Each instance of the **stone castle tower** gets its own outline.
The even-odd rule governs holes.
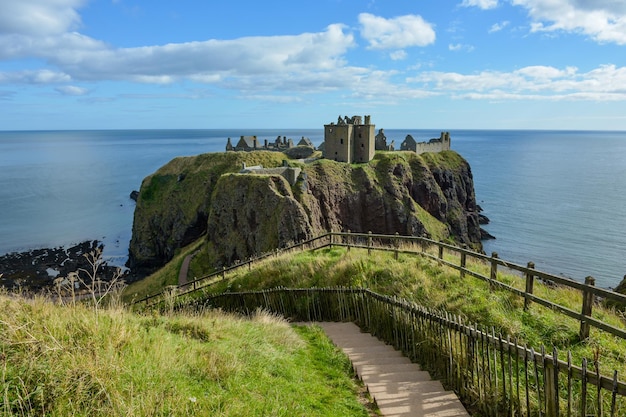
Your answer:
[[[371,124],[370,115],[365,115],[363,124],[361,116],[338,118],[337,124],[332,123],[324,126],[324,148],[323,157],[329,159],[341,162],[356,163],[361,163],[368,162],[373,159],[375,151],[375,125]]]

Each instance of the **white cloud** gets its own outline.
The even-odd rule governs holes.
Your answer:
[[[526,8],[533,21],[531,25],[531,30],[536,32],[543,31],[551,32],[560,31],[582,33],[599,42],[609,42],[622,45],[626,43],[626,2],[611,0],[553,0],[549,1],[541,0],[513,0],[512,4]]]
[[[430,89],[441,94],[448,94],[456,98],[481,99],[494,99],[567,100],[626,100],[626,67],[617,67],[613,65],[603,65],[589,72],[581,73],[576,68],[570,67],[563,69],[547,66],[529,66],[510,72],[486,71],[474,74],[469,74],[437,72],[424,72],[406,80],[410,83],[416,83],[425,89]]]
[[[2,0],[0,3],[0,34],[16,34],[39,35],[60,34],[75,29],[80,25],[81,21],[76,9],[84,4],[85,0]]]
[[[361,13],[358,18],[361,25],[360,32],[362,37],[369,42],[369,48],[374,49],[399,49],[416,46],[426,46],[435,42],[436,35],[432,24],[428,23],[420,15],[408,15],[387,19],[367,13]]]
[[[460,6],[467,7],[478,7],[481,9],[486,10],[496,8],[498,5],[498,0],[463,0],[463,1]]]
[[[46,84],[63,83],[71,81],[71,77],[67,74],[61,72],[57,72],[45,69],[40,70],[28,70],[9,72],[0,72],[0,84],[8,83],[29,84]]]
[[[474,49],[474,47],[470,45],[459,43],[455,44],[449,44],[448,47],[449,50],[455,52],[464,51],[468,52],[472,52]]]
[[[407,55],[406,51],[402,50],[398,50],[390,53],[390,58],[395,61],[402,60],[406,59]]]
[[[69,86],[62,86],[55,88],[55,92],[56,91],[63,95],[70,96],[82,96],[88,94],[89,92],[87,89],[80,87],[68,85]]]
[[[30,37],[25,35],[10,35],[0,36],[0,59],[36,58],[42,59],[55,66],[70,79],[60,79],[56,82],[66,82],[70,80],[123,80],[146,83],[165,84],[184,79],[210,83],[226,82],[236,77],[270,78],[275,75],[286,78],[302,74],[330,71],[346,66],[342,57],[348,49],[354,46],[353,34],[345,33],[343,25],[335,24],[321,32],[287,36],[248,37],[230,40],[214,40],[129,48],[114,48],[102,42],[77,33],[67,33],[57,36]]]
[[[508,21],[504,21],[502,22],[496,23],[492,25],[488,32],[490,33],[494,33],[502,30],[510,24],[510,22]]]

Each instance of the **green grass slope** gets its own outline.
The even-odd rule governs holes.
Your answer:
[[[200,416],[367,416],[368,412],[358,399],[358,387],[349,375],[350,364],[316,327],[292,327],[282,319],[260,312],[249,320],[216,312],[159,316],[134,314],[120,309],[94,310],[82,305],[73,307],[55,305],[42,299],[26,300],[0,294],[0,416]]]
[[[561,351],[562,359],[567,360],[566,351],[571,350],[575,363],[581,364],[583,356],[592,362],[597,355],[603,370],[609,376],[616,369],[622,374],[626,373],[626,341],[602,331],[592,328],[591,337],[585,342],[578,342],[579,323],[555,311],[533,303],[528,311],[523,310],[523,299],[507,291],[490,288],[484,281],[468,276],[461,278],[459,272],[427,258],[417,255],[401,254],[396,261],[392,253],[373,251],[369,256],[366,250],[340,248],[336,247],[285,255],[259,263],[250,271],[246,268],[227,276],[227,280],[209,288],[205,296],[210,292],[259,290],[284,286],[289,288],[341,286],[369,288],[378,293],[399,297],[429,308],[448,312],[462,317],[466,323],[477,323],[486,328],[494,328],[496,332],[516,338],[530,347],[540,348],[543,344],[551,353],[553,345]],[[535,295],[578,311],[581,305],[581,294],[571,289],[543,285],[538,282],[535,286]],[[622,312],[595,305],[593,316],[616,327],[626,328]],[[524,289],[524,280],[514,275],[499,273],[498,279],[518,288]],[[488,265],[468,262],[468,267],[488,276]]]

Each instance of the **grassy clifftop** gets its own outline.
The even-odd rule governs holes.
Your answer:
[[[129,264],[131,268],[152,270],[161,266],[175,255],[175,250],[195,240],[206,231],[206,224],[214,187],[223,174],[241,170],[242,164],[272,167],[280,166],[286,157],[283,153],[260,151],[249,153],[241,152],[209,153],[191,157],[182,157],[176,158],[143,180],[134,215],[132,235],[129,251]]]
[[[331,230],[346,230],[392,234],[427,236],[440,240],[446,239],[480,250],[480,229],[470,166],[460,155],[452,151],[420,155],[410,152],[379,152],[372,162],[365,164],[346,164],[323,159],[307,164],[294,161],[289,163],[302,169],[303,174],[294,185],[277,176],[224,175],[239,172],[243,164],[279,167],[287,157],[282,152],[218,153],[175,159],[144,180],[137,203],[130,247],[129,266],[135,270],[154,270],[173,258],[177,250],[193,241],[206,232],[208,246],[207,265],[219,266]]]

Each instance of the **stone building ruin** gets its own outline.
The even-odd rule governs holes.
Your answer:
[[[291,186],[295,185],[299,178],[302,173],[302,169],[297,167],[290,167],[285,159],[282,167],[272,168],[265,168],[261,165],[255,166],[247,166],[243,162],[242,168],[238,173],[245,174],[268,175],[277,175],[281,176],[287,180]]]
[[[356,115],[351,117],[338,117],[337,122],[324,125],[324,141],[318,148],[324,158],[340,162],[353,163],[365,163],[371,161],[374,157],[375,151],[397,151],[394,139],[389,142],[382,127],[375,135],[375,125],[371,123],[371,116],[367,115],[363,117]],[[309,138],[303,136],[295,145],[293,139],[282,136],[278,136],[273,142],[265,139],[262,144],[257,136],[241,136],[235,145],[228,137],[225,151],[249,151],[264,150],[286,152],[290,158],[307,158],[316,148]],[[409,133],[400,146],[400,151],[411,151],[418,154],[426,152],[439,152],[451,149],[450,132],[441,132],[440,137],[431,139],[426,142],[418,142]]]
[[[324,125],[324,143],[319,147],[323,152],[323,157],[340,162],[357,163],[368,162],[373,159],[375,151],[395,151],[395,143],[393,139],[389,144],[383,129],[379,129],[379,133],[375,135],[375,125],[371,123],[371,117],[367,114],[363,119],[359,116],[353,116],[352,118],[339,116],[337,122]],[[431,139],[427,142],[417,142],[411,135],[407,135],[400,147],[400,151],[412,151],[419,154],[426,152],[438,152],[450,150],[450,132],[441,132],[440,137]]]
[[[265,139],[262,144],[256,135],[253,136],[240,136],[240,138],[234,146],[230,136],[227,140],[226,151],[254,151],[259,150],[282,151],[294,148],[298,146],[307,147],[314,149],[314,147],[310,139],[303,136],[298,143],[294,145],[293,139],[282,136],[278,136],[275,141],[270,141]]]
[[[447,150],[450,150],[450,136],[449,132],[441,132],[440,137],[431,139],[427,142],[417,142],[411,135],[407,135],[404,141],[402,142],[400,150],[405,151],[411,151],[415,152],[419,154],[427,152],[439,152]]]
[[[390,144],[387,144],[387,139],[384,133],[384,129],[380,128],[382,129],[379,129],[379,133],[375,136],[375,150],[390,151],[394,151],[395,149],[395,142],[393,139]]]
[[[324,126],[324,140],[323,157],[340,162],[357,163],[368,162],[373,159],[375,151],[375,125],[371,124],[371,116],[365,115],[364,122],[360,116],[347,117],[343,118],[339,117],[336,124],[332,123]]]

